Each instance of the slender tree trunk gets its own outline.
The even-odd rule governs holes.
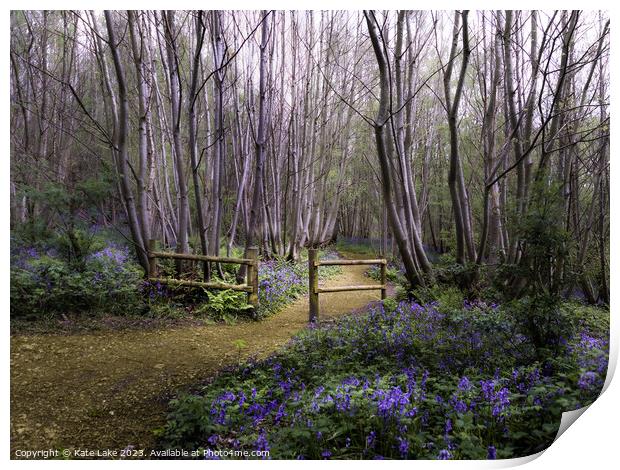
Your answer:
[[[260,229],[262,225],[258,223],[263,212],[262,201],[263,173],[265,157],[265,150],[267,138],[267,111],[268,103],[266,103],[267,81],[268,81],[267,72],[267,50],[270,34],[270,30],[271,12],[264,10],[260,13],[262,18],[261,32],[259,74],[259,109],[255,145],[255,149],[256,157],[255,161],[254,184],[252,203],[250,211],[249,229],[246,236],[245,251],[246,256],[250,247],[252,247],[256,239],[260,240]],[[237,279],[240,283],[245,275],[245,265],[242,265],[238,272]]]
[[[189,209],[188,192],[185,174],[185,166],[180,131],[181,105],[181,87],[180,83],[179,58],[177,51],[177,33],[175,21],[175,14],[173,10],[162,12],[166,39],[166,51],[168,66],[170,86],[171,117],[172,135],[178,190],[178,208],[177,253],[189,253],[188,235],[189,227]],[[180,259],[177,263],[177,270],[180,271],[184,268]]]
[[[200,67],[200,59],[206,31],[203,11],[197,11],[194,13],[195,17],[196,44],[193,58],[191,74],[191,81],[188,99],[188,116],[190,160],[192,168],[192,177],[194,189],[194,195],[196,210],[197,229],[199,233],[200,244],[202,254],[207,255],[208,251],[206,228],[204,218],[203,201],[200,184],[200,172],[198,156],[197,138],[196,105],[198,100],[197,91],[198,82]],[[210,280],[210,271],[209,263],[203,263],[203,273],[205,281]]]
[[[117,46],[117,42],[111,11],[105,11],[105,17],[109,41],[109,45],[112,56],[117,79],[119,107],[118,119],[116,123],[115,142],[114,141],[117,168],[121,181],[121,191],[128,216],[128,221],[137,257],[146,274],[148,274],[149,265],[145,242],[142,236],[143,231],[141,228],[130,183],[129,176],[128,134],[129,130],[129,108],[125,75],[122,61]]]

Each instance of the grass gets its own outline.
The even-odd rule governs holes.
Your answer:
[[[352,254],[361,255],[376,256],[380,254],[380,247],[374,247],[368,240],[364,239],[357,239],[353,240],[345,239],[338,239],[335,245],[336,250],[340,252],[346,252]]]

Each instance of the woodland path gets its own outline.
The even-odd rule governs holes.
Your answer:
[[[304,295],[276,314],[260,322],[242,322],[232,325],[221,324],[140,331],[111,331],[69,335],[15,335],[11,337],[11,455],[14,459],[14,450],[63,449],[122,449],[131,444],[136,449],[151,449],[154,443],[152,430],[164,424],[167,403],[174,392],[201,382],[223,367],[239,361],[239,352],[232,343],[236,340],[244,340],[248,346],[240,353],[243,358],[253,355],[263,357],[273,352],[307,325],[308,299]],[[333,319],[380,299],[380,291],[371,291],[331,293],[320,295],[321,320]],[[324,283],[334,285],[368,284],[374,282],[364,275],[365,266],[343,266],[341,274]]]

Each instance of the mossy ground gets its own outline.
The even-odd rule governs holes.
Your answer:
[[[165,423],[167,401],[175,392],[209,379],[220,369],[251,356],[264,357],[283,345],[297,332],[307,326],[308,300],[304,296],[286,307],[277,314],[260,322],[245,322],[232,325],[183,325],[166,329],[104,331],[67,335],[50,334],[12,335],[11,340],[11,451],[13,457],[15,449],[121,449],[131,445],[138,449],[149,449],[154,443],[153,430]],[[321,320],[326,321],[360,308],[380,298],[379,290],[371,291],[331,293],[320,295]],[[364,274],[366,266],[344,266],[340,275],[325,282],[330,285],[351,285],[373,283]],[[239,351],[235,344],[236,340],[243,340],[245,347]]]

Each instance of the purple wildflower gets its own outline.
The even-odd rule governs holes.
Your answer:
[[[375,431],[372,431],[367,435],[366,440],[366,446],[369,448],[373,448],[375,444],[376,436],[376,435]]]
[[[408,453],[409,448],[409,444],[407,439],[406,438],[398,437],[399,445],[399,451],[401,455],[401,457],[406,457]]]
[[[589,371],[582,373],[578,381],[578,387],[583,390],[591,388],[595,384],[597,377],[597,373],[590,371]]]
[[[471,384],[468,378],[469,377],[463,376],[465,377],[462,377],[458,385],[459,390],[466,391],[467,391],[471,388]]]

